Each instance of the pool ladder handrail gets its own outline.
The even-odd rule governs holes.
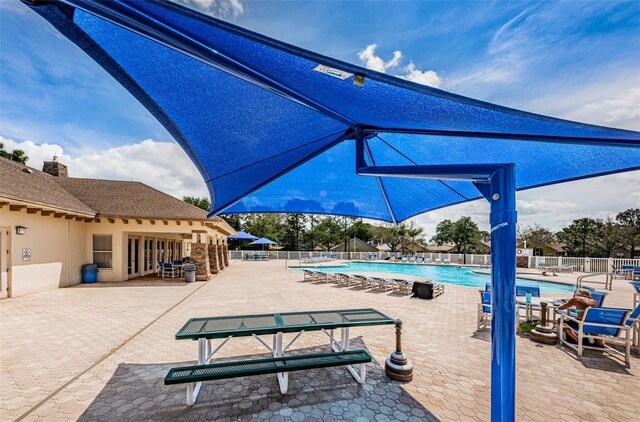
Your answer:
[[[577,289],[581,288],[583,280],[593,277],[605,275],[605,282],[597,281],[587,281],[588,283],[597,284],[604,284],[606,290],[612,290],[613,274],[608,272],[598,272],[596,273],[592,273],[584,275],[577,277],[576,284]]]

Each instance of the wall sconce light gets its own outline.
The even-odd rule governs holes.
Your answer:
[[[27,228],[23,226],[16,226],[16,234],[19,235],[25,235],[27,231]]]

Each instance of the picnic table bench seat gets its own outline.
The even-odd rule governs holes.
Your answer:
[[[170,369],[164,380],[165,385],[170,385],[239,377],[306,370],[319,368],[360,364],[371,362],[372,358],[366,350],[351,350],[348,351],[290,356],[256,359],[179,367]]]

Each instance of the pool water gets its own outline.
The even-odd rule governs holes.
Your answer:
[[[369,272],[377,272],[392,273],[400,275],[408,275],[420,277],[443,283],[484,289],[486,283],[490,282],[490,275],[473,273],[473,269],[477,271],[478,267],[460,267],[449,265],[430,265],[377,263],[361,262],[350,262],[343,266],[324,266],[321,268],[299,268],[300,271],[306,269],[331,273],[335,273],[344,272],[348,273]],[[574,286],[557,283],[531,280],[518,278],[515,283],[530,286],[540,286],[541,292],[552,293],[572,293],[576,290]]]

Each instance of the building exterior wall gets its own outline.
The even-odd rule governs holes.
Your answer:
[[[26,210],[18,211],[9,211],[8,207],[2,207],[0,211],[0,226],[8,227],[11,238],[11,260],[10,264],[11,280],[11,293],[13,297],[29,293],[67,286],[79,283],[81,279],[80,271],[78,266],[83,260],[86,246],[83,234],[85,223],[73,220],[69,220],[36,214],[27,214]],[[25,235],[16,235],[15,226],[22,226],[28,228]],[[23,254],[27,249],[30,254],[30,260],[23,260]]]
[[[57,218],[53,215],[29,214],[25,211],[11,211],[8,206],[0,207],[0,227],[6,227],[9,233],[8,239],[2,239],[11,246],[6,265],[10,271],[0,281],[8,282],[5,278],[10,277],[11,297],[78,284],[82,279],[81,271],[82,265],[93,262],[93,234],[112,235],[112,267],[108,269],[100,269],[98,273],[98,281],[123,281],[131,278],[128,273],[128,239],[133,236],[140,238],[139,258],[139,276],[157,272],[157,242],[160,238],[166,242],[170,240],[180,245],[180,257],[177,253],[170,259],[178,259],[191,254],[191,244],[199,238],[207,238],[220,245],[226,240],[226,236],[214,229],[204,226],[199,222],[181,222],[156,220],[154,225],[148,220],[100,219],[100,222],[86,222],[73,219]],[[153,240],[152,263],[144,272],[144,247],[146,238]],[[16,235],[15,226],[23,226],[27,228],[26,235]],[[23,249],[30,250],[30,260],[23,260]],[[192,233],[195,228],[201,232],[197,235]]]

